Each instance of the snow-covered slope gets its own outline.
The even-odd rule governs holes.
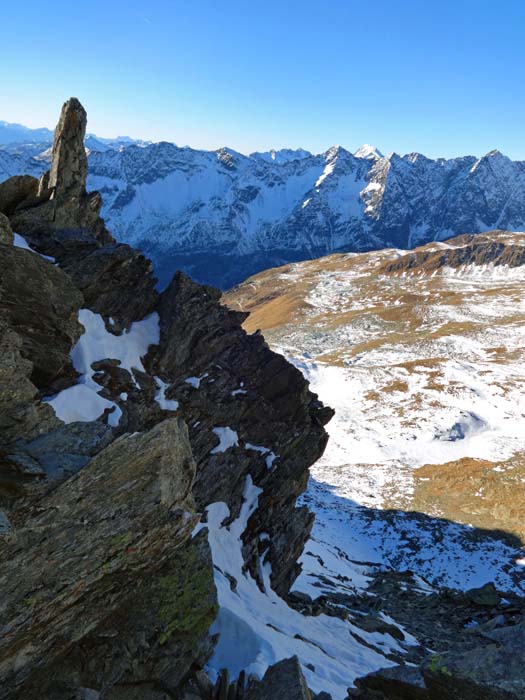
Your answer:
[[[170,143],[128,145],[109,143],[90,135],[89,188],[101,190],[104,202],[103,214],[110,230],[121,240],[141,248],[152,257],[162,280],[169,277],[174,267],[182,267],[198,279],[225,288],[264,268],[339,251],[364,251],[391,246],[408,248],[434,240],[442,240],[460,233],[486,231],[494,228],[525,229],[525,163],[512,161],[495,150],[478,159],[472,156],[432,160],[418,154],[384,156],[375,148],[366,144],[353,154],[338,145],[317,156],[306,151],[285,149],[246,156],[226,148],[213,152],[178,147]],[[45,159],[35,159],[35,145],[30,143],[27,149],[0,147],[0,178],[21,172],[41,172],[46,166]]]
[[[315,392],[337,412],[328,427],[330,439],[325,455],[314,467],[306,502],[317,514],[312,538],[303,557],[304,572],[296,587],[313,595],[343,585],[350,591],[363,586],[371,566],[413,571],[435,585],[464,588],[494,581],[503,588],[525,588],[525,559],[519,543],[525,542],[525,398],[525,307],[522,299],[525,282],[525,233],[491,232],[428,245],[412,253],[394,249],[365,254],[335,255],[260,273],[226,295],[228,305],[253,312],[246,323],[247,330],[261,329],[269,343],[294,361],[309,379]]]

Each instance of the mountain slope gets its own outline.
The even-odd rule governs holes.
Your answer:
[[[525,233],[491,232],[428,245],[413,252],[386,250],[365,254],[336,255],[267,271],[251,278],[224,296],[230,307],[251,312],[244,326],[250,333],[260,328],[268,342],[298,365],[321,397],[337,411],[328,429],[331,438],[325,455],[313,468],[308,502],[319,513],[309,551],[326,551],[334,540],[339,543],[327,568],[340,573],[348,568],[337,549],[352,560],[383,563],[416,572],[433,583],[460,588],[493,580],[508,586],[524,587],[524,560],[518,546],[524,541],[525,441],[523,432],[525,375],[523,286],[525,278]],[[302,583],[310,591],[320,575],[316,559],[305,555]],[[494,532],[508,533],[498,540]]]
[[[102,192],[104,203],[103,215],[118,239],[139,247],[152,257],[162,283],[168,280],[174,267],[181,267],[199,280],[225,288],[261,269],[339,251],[364,251],[392,246],[408,248],[434,240],[442,240],[461,233],[485,231],[495,228],[518,230],[525,228],[525,163],[512,161],[495,150],[480,158],[470,157],[431,160],[419,154],[384,156],[371,146],[364,146],[353,154],[338,146],[322,154],[284,150],[245,156],[226,148],[211,153],[164,143],[114,148],[90,153],[90,186]],[[36,173],[48,167],[28,148],[27,157],[0,147],[0,177],[23,172]]]

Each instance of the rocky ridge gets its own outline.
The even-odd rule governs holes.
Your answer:
[[[310,391],[300,372],[270,350],[260,335],[249,336],[240,328],[245,316],[221,306],[217,290],[201,287],[179,272],[162,295],[157,292],[150,262],[129,246],[115,242],[100,217],[101,195],[86,190],[87,165],[83,146],[87,113],[74,97],[65,104],[54,136],[51,169],[38,179],[16,175],[0,185],[1,239],[0,321],[2,328],[0,427],[0,547],[2,600],[0,604],[0,698],[162,699],[175,697],[212,655],[216,638],[208,632],[218,609],[213,566],[205,533],[193,534],[206,506],[224,500],[233,521],[240,511],[247,480],[257,485],[259,500],[250,517],[241,545],[246,569],[257,578],[263,550],[275,591],[285,594],[298,573],[297,560],[311,526],[312,516],[294,503],[307,484],[308,467],[321,455],[327,441],[323,425],[332,415]],[[224,436],[236,438],[224,445]]]

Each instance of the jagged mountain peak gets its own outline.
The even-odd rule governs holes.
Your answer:
[[[283,149],[270,149],[272,150],[262,152],[258,151],[250,153],[249,157],[271,163],[278,164],[284,164],[296,160],[301,160],[309,157],[313,154],[311,152],[301,148],[295,149],[281,148]]]

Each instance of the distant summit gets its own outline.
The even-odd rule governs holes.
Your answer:
[[[374,160],[381,158],[384,155],[377,148],[368,144],[364,144],[359,148],[355,151],[353,155],[358,158],[362,158]]]
[[[276,150],[274,149],[264,152],[254,152],[250,154],[250,157],[268,162],[272,162],[278,164],[289,162],[295,160],[300,160],[308,157],[312,155],[309,151],[300,148],[298,149],[285,149]]]

